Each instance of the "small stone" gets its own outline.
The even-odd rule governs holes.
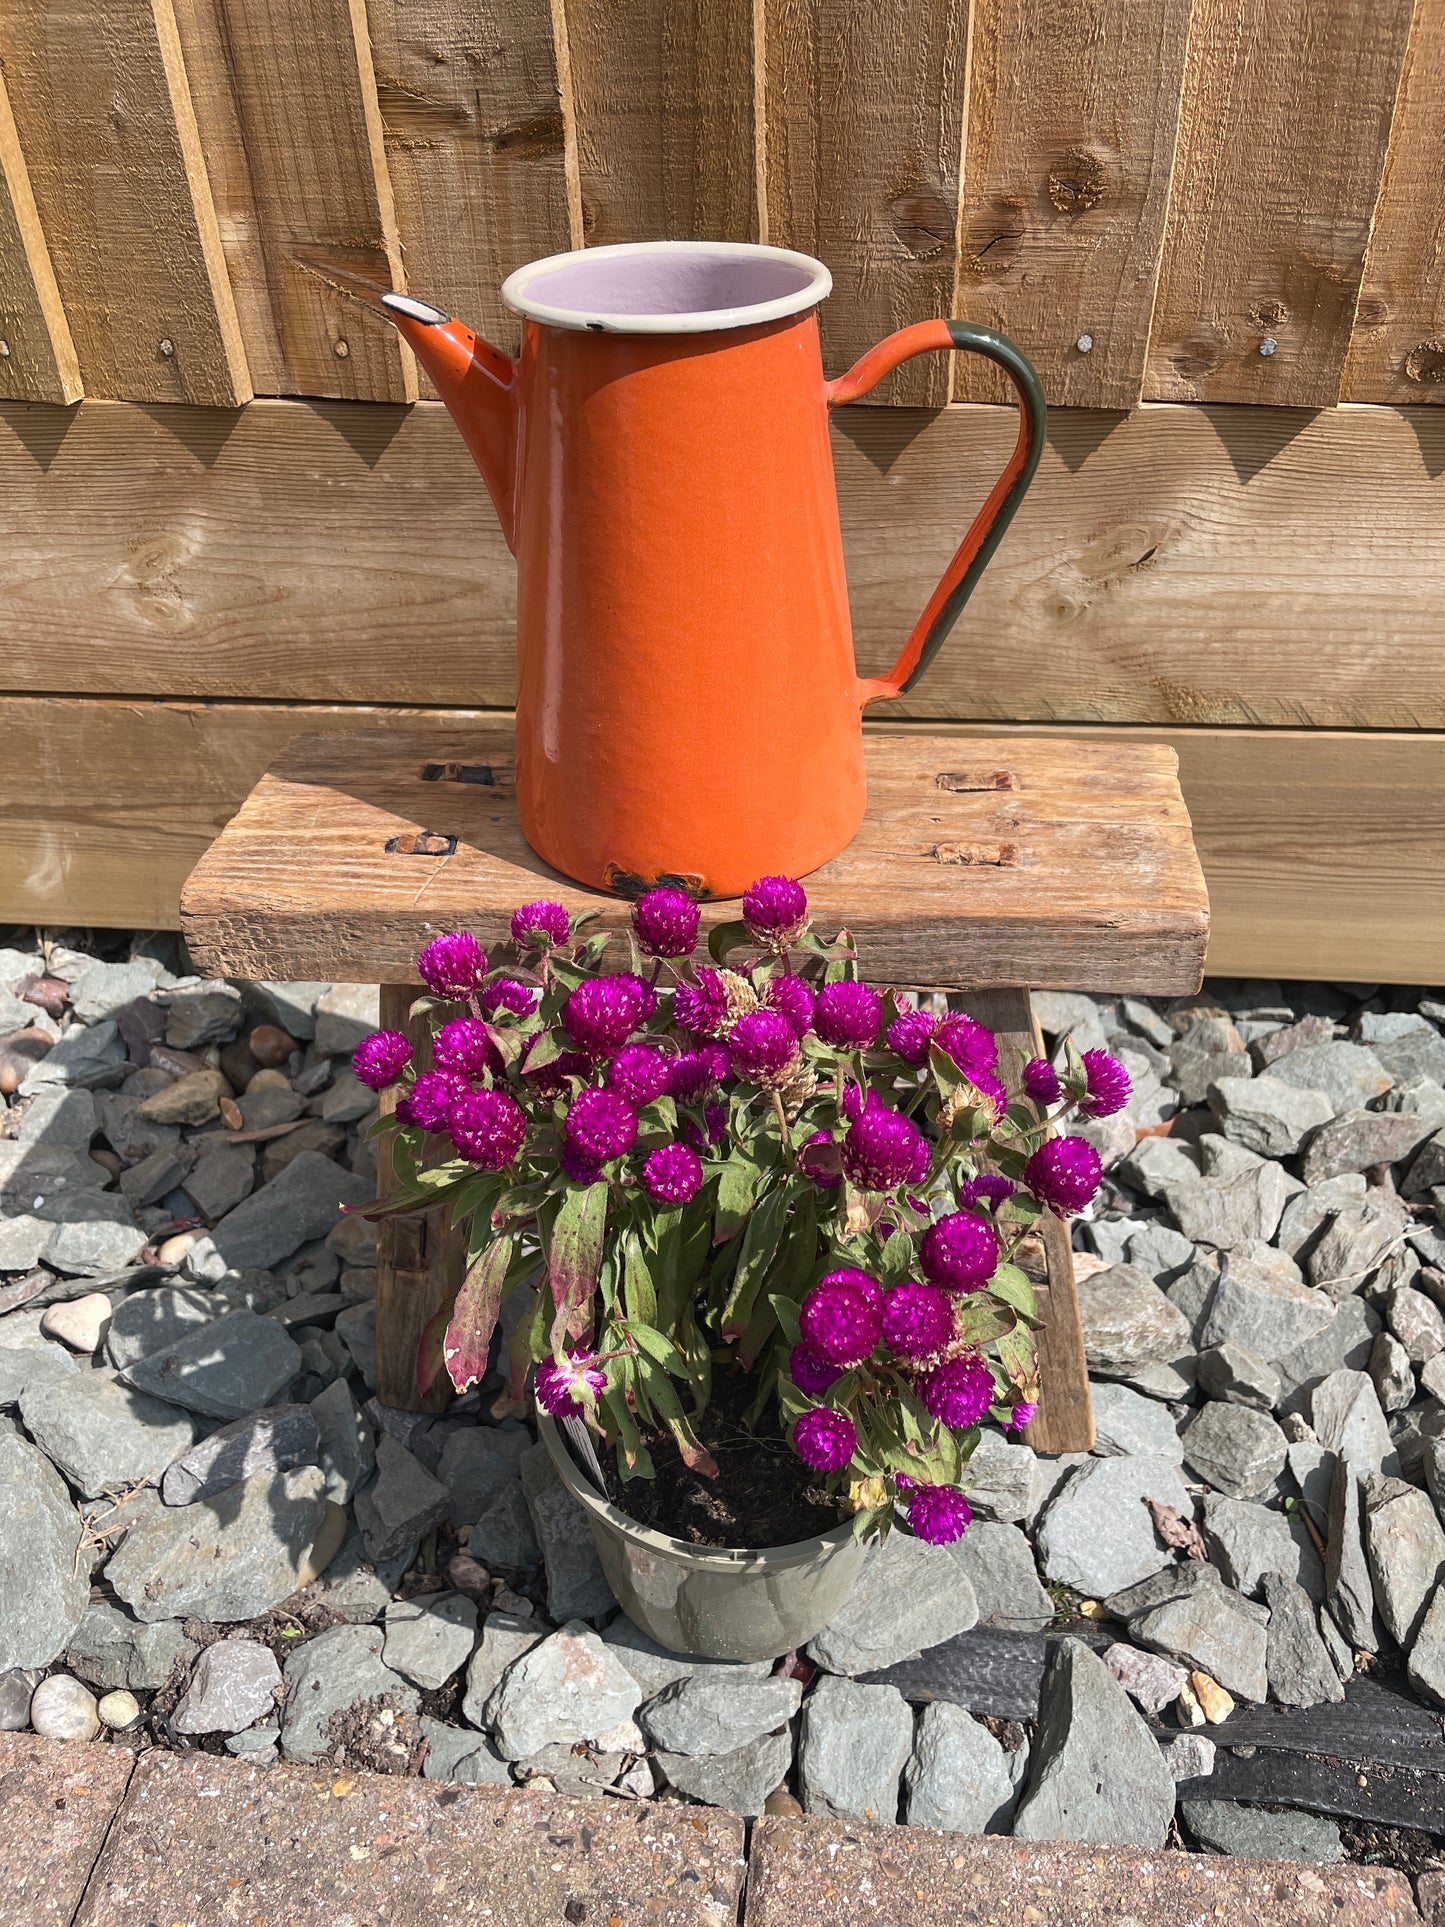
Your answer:
[[[518,1479],[521,1456],[532,1444],[531,1432],[523,1425],[495,1426],[476,1425],[453,1432],[446,1441],[437,1470],[439,1479],[448,1490],[451,1524],[459,1530],[478,1521],[500,1493]]]
[[[226,1425],[167,1466],[161,1481],[162,1500],[169,1506],[185,1505],[219,1493],[260,1472],[276,1473],[297,1465],[316,1462],[319,1443],[318,1429],[310,1406],[293,1404],[276,1406]]]
[[[1151,1361],[1167,1362],[1189,1348],[1188,1320],[1146,1274],[1128,1265],[1117,1265],[1080,1283],[1077,1294],[1088,1362],[1092,1369],[1114,1373]]]
[[[1211,1108],[1229,1139],[1266,1158],[1280,1158],[1296,1152],[1308,1132],[1329,1121],[1335,1114],[1335,1103],[1321,1091],[1298,1087],[1280,1078],[1265,1075],[1251,1078],[1226,1078],[1209,1085],[1206,1095]]]
[[[1380,1163],[1393,1163],[1410,1155],[1429,1133],[1422,1119],[1407,1113],[1358,1110],[1344,1113],[1315,1133],[1310,1140],[1301,1165],[1301,1175],[1308,1186],[1345,1172],[1362,1172]]]
[[[282,1750],[288,1760],[311,1765],[325,1758],[337,1743],[332,1726],[338,1717],[364,1702],[379,1701],[396,1715],[416,1713],[420,1700],[416,1690],[382,1662],[383,1635],[375,1626],[337,1626],[310,1640],[288,1659],[285,1669],[286,1696],[281,1733]]]
[[[763,1809],[766,1814],[776,1816],[801,1817],[804,1811],[800,1802],[782,1787],[767,1796]]]
[[[976,1625],[979,1611],[971,1586],[958,1562],[946,1547],[936,1547],[896,1532],[869,1550],[855,1590],[828,1626],[808,1643],[807,1656],[832,1673],[855,1675],[881,1670]]]
[[[1203,1709],[1192,1687],[1186,1681],[1175,1703],[1175,1714],[1180,1726],[1187,1729],[1199,1729],[1208,1723]]]
[[[1098,1001],[1086,993],[1063,991],[1038,991],[1033,993],[1033,1010],[1042,1030],[1057,1043],[1067,1036],[1081,1053],[1086,1049],[1107,1047],[1108,1041]]]
[[[1302,1502],[1322,1534],[1327,1526],[1330,1490],[1333,1478],[1335,1456],[1317,1443],[1311,1431],[1308,1439],[1292,1441],[1288,1448],[1288,1469]],[[1300,1427],[1306,1424],[1301,1418],[1295,1421]]]
[[[1138,1642],[1200,1672],[1237,1697],[1263,1703],[1267,1694],[1265,1613],[1228,1588],[1219,1585],[1160,1605],[1130,1623],[1131,1636]],[[1204,1705],[1197,1678],[1190,1681],[1197,1699]]]
[[[58,1085],[77,1092],[120,1084],[126,1074],[126,1049],[115,1022],[107,1020],[91,1026],[74,1025],[54,1042],[50,1051],[31,1068],[19,1087],[22,1096],[43,1092],[47,1086]]]
[[[1205,1500],[1204,1535],[1211,1554],[1228,1584],[1249,1598],[1259,1599],[1265,1576],[1272,1572],[1302,1583],[1311,1597],[1323,1598],[1323,1568],[1304,1522],[1258,1503],[1211,1495]]]
[[[1180,1182],[1188,1183],[1198,1179],[1201,1174],[1199,1157],[1192,1145],[1170,1138],[1145,1138],[1138,1141],[1133,1150],[1121,1163],[1118,1174],[1127,1185],[1151,1198],[1162,1198],[1167,1185]]]
[[[465,1697],[462,1708],[462,1717],[476,1727],[487,1725],[486,1708],[491,1695],[511,1665],[548,1637],[548,1627],[534,1620],[521,1618],[511,1613],[494,1610],[487,1614],[482,1624],[482,1633],[469,1662]]]
[[[1301,1263],[1307,1259],[1324,1225],[1334,1213],[1349,1206],[1363,1203],[1367,1196],[1367,1184],[1362,1174],[1350,1173],[1325,1180],[1292,1196],[1286,1206],[1277,1234],[1278,1246]]]
[[[1283,1400],[1299,1405],[1329,1376],[1341,1370],[1359,1370],[1366,1365],[1375,1333],[1381,1328],[1378,1314],[1360,1298],[1352,1296],[1338,1302],[1332,1321],[1314,1336],[1297,1345],[1274,1361],[1280,1374]]]
[[[49,1268],[72,1276],[102,1277],[126,1268],[137,1258],[146,1241],[145,1233],[134,1224],[124,1200],[100,1192],[66,1197],[47,1204],[46,1215],[57,1219],[42,1256]]]
[[[1240,1499],[1254,1497],[1267,1489],[1285,1468],[1287,1443],[1277,1424],[1267,1415],[1244,1406],[1215,1401],[1205,1405],[1183,1433],[1183,1460],[1199,1475],[1228,1496]]]
[[[62,1651],[84,1615],[90,1592],[89,1563],[79,1554],[80,1521],[62,1480],[39,1450],[13,1430],[0,1427],[0,1489],[7,1495],[0,1513],[0,1671],[46,1666]]]
[[[895,1824],[898,1818],[900,1776],[913,1751],[913,1717],[898,1690],[886,1685],[860,1685],[854,1681],[825,1675],[816,1681],[803,1711],[799,1752],[800,1782],[804,1810],[855,1823]]]
[[[1007,1523],[1027,1517],[1037,1501],[1037,1457],[1028,1445],[1008,1440],[993,1427],[983,1427],[967,1469],[968,1497],[976,1519]]]
[[[1398,1470],[1390,1434],[1370,1377],[1364,1372],[1341,1370],[1331,1374],[1315,1387],[1311,1400],[1311,1420],[1320,1444],[1341,1458],[1357,1476]]]
[[[335,1226],[342,1203],[357,1204],[369,1200],[372,1186],[361,1174],[345,1171],[318,1151],[309,1151],[295,1157],[283,1171],[245,1199],[216,1226],[212,1238],[225,1263],[234,1268],[275,1268],[308,1240],[322,1238]]]
[[[49,1740],[86,1742],[94,1739],[101,1726],[95,1697],[81,1682],[65,1674],[53,1674],[40,1682],[32,1699],[30,1713],[31,1725],[38,1735]]]
[[[273,1765],[279,1760],[279,1727],[268,1723],[231,1736],[224,1742],[228,1753],[256,1765]]]
[[[1402,1285],[1389,1292],[1383,1301],[1387,1325],[1411,1361],[1421,1365],[1445,1352],[1445,1318],[1435,1303],[1422,1292]]]
[[[242,1013],[241,991],[221,980],[208,980],[198,985],[172,991],[164,1001],[169,1005],[165,1041],[172,1049],[197,1050],[207,1044],[225,1042],[234,1036],[240,1025]]]
[[[1362,1289],[1377,1266],[1393,1250],[1398,1250],[1409,1222],[1408,1214],[1395,1198],[1377,1192],[1363,1200],[1343,1206],[1332,1215],[1309,1254],[1307,1264],[1312,1282],[1336,1300]]]
[[[1036,1545],[1045,1578],[1070,1585],[1091,1598],[1117,1594],[1155,1573],[1171,1561],[1170,1551],[1159,1539],[1144,1500],[1150,1498],[1191,1518],[1194,1504],[1183,1482],[1178,1465],[1164,1458],[1123,1457],[1092,1459],[1073,1473],[1043,1514],[1036,1533]]]
[[[338,1075],[319,1100],[319,1114],[327,1123],[342,1124],[356,1122],[375,1110],[377,1102],[376,1093],[358,1079],[349,1069]]]
[[[21,1395],[20,1408],[26,1430],[82,1497],[97,1498],[107,1491],[159,1478],[170,1460],[193,1444],[194,1427],[175,1407],[131,1390],[110,1371],[98,1370],[69,1376],[55,1375],[31,1381]]]
[[[546,1447],[540,1443],[521,1455],[520,1479],[547,1574],[547,1610],[554,1622],[598,1617],[616,1604],[600,1564],[585,1511],[560,1482]],[[485,1560],[490,1556],[479,1548],[475,1529],[468,1542]]]
[[[687,1756],[663,1753],[656,1756],[656,1765],[671,1786],[692,1799],[723,1808],[748,1818],[757,1817],[787,1774],[792,1762],[792,1736],[788,1730],[750,1742],[732,1753],[695,1760]]]
[[[1190,1673],[1188,1683],[1208,1723],[1221,1724],[1228,1719],[1235,1709],[1235,1700],[1223,1687],[1208,1674],[1196,1669]]]
[[[368,1389],[374,1391],[376,1382],[376,1307],[374,1302],[362,1302],[337,1315],[334,1330],[345,1345],[353,1363]]]
[[[690,1676],[667,1686],[643,1707],[638,1720],[648,1740],[663,1751],[697,1757],[731,1753],[752,1741],[786,1726],[801,1704],[802,1686],[798,1681],[777,1676],[736,1678],[714,1671]]]
[[[470,1660],[476,1638],[478,1614],[475,1602],[456,1592],[423,1595],[409,1601],[395,1601],[386,1608],[383,1655],[386,1664],[424,1690],[439,1689]]]
[[[1184,1733],[1163,1745],[1161,1749],[1176,1784],[1195,1779],[1208,1777],[1213,1773],[1217,1749],[1215,1743],[1196,1733]]]
[[[79,1298],[49,1307],[42,1318],[41,1329],[48,1336],[58,1339],[80,1354],[92,1355],[100,1348],[108,1331],[112,1314],[111,1299],[103,1293],[89,1293]]]
[[[54,1226],[50,1220],[26,1213],[0,1219],[0,1271],[9,1273],[29,1271],[36,1265],[53,1236]]]
[[[185,1179],[185,1189],[204,1218],[213,1223],[232,1211],[252,1192],[255,1183],[256,1163],[252,1147],[219,1145],[202,1153]]]
[[[511,1770],[483,1735],[465,1728],[450,1726],[423,1716],[420,1727],[429,1747],[422,1768],[423,1778],[466,1784],[512,1785]]]
[[[1237,1033],[1233,1031],[1237,1048],[1220,1048],[1207,1036],[1182,1038],[1170,1047],[1168,1082],[1185,1107],[1201,1105],[1211,1087],[1221,1080],[1238,1081],[1251,1075],[1251,1062]]]
[[[1418,1027],[1393,1038],[1372,1041],[1372,1046],[1378,1059],[1399,1085],[1417,1084],[1423,1081],[1439,1083],[1445,1079],[1445,1041],[1435,1029],[1422,1021]]]
[[[1381,1332],[1375,1338],[1370,1357],[1368,1370],[1382,1410],[1387,1414],[1403,1411],[1413,1402],[1416,1390],[1415,1376],[1409,1355],[1404,1346],[1389,1332]]]
[[[1104,1663],[1144,1713],[1157,1714],[1176,1701],[1189,1678],[1186,1669],[1159,1655],[1145,1652],[1131,1645],[1117,1642],[1101,1654]]]
[[[1166,1407],[1120,1384],[1104,1381],[1090,1386],[1096,1436],[1094,1450],[1102,1456],[1155,1456],[1182,1463],[1183,1448],[1173,1416]]]
[[[979,1615],[978,1624],[1022,1632],[1041,1632],[1052,1623],[1053,1603],[1039,1579],[1032,1549],[1019,1528],[1011,1523],[976,1520],[950,1550],[973,1588]]]
[[[1411,1645],[1427,1604],[1445,1570],[1445,1535],[1428,1494],[1395,1478],[1373,1475],[1365,1477],[1363,1489],[1363,1525],[1366,1550],[1374,1582],[1375,1601],[1390,1638],[1404,1649]]]
[[[395,1438],[383,1432],[377,1443],[375,1480],[356,1494],[355,1509],[368,1554],[375,1560],[384,1560],[414,1551],[422,1536],[447,1518],[446,1491]]]
[[[102,1696],[97,1705],[97,1712],[100,1723],[108,1729],[122,1731],[134,1725],[142,1717],[142,1708],[132,1693],[122,1688]]]
[[[221,1099],[231,1096],[230,1083],[219,1070],[206,1068],[190,1071],[139,1102],[135,1114],[143,1122],[158,1125],[194,1126],[205,1124],[219,1115]]]
[[[1372,1051],[1361,1045],[1337,1041],[1304,1044],[1273,1063],[1269,1074],[1299,1088],[1322,1092],[1330,1101],[1336,1114],[1360,1110],[1390,1089],[1395,1080]]]
[[[1244,1405],[1265,1413],[1274,1410],[1281,1397],[1281,1381],[1275,1368],[1247,1347],[1226,1341],[1201,1352],[1198,1359],[1198,1383],[1200,1391],[1208,1398]]]
[[[157,968],[152,960],[135,959],[122,963],[91,962],[71,985],[70,1000],[73,1014],[82,1024],[93,1025],[107,1019],[116,1018],[137,999],[148,999],[157,984]]]
[[[338,984],[321,994],[315,1005],[315,1048],[318,1055],[350,1057],[363,1038],[380,1025],[380,994],[377,986],[356,984]]]
[[[527,1758],[551,1743],[569,1745],[592,1739],[633,1715],[641,1700],[640,1690],[615,1653],[581,1622],[573,1620],[512,1663],[488,1703],[487,1717],[502,1756],[515,1760]]]
[[[471,1551],[489,1567],[519,1569],[537,1566],[542,1562],[542,1555],[532,1523],[532,1516],[525,1494],[518,1484],[504,1489],[470,1530],[467,1541]]]
[[[1003,1748],[991,1732],[963,1708],[945,1701],[926,1705],[920,1715],[913,1754],[904,1769],[905,1815],[908,1824],[973,1834],[1006,1832],[1018,1797]]]
[[[238,1104],[242,1127],[247,1131],[267,1130],[284,1123],[289,1123],[300,1117],[305,1107],[305,1100],[284,1081],[280,1083],[250,1084]],[[262,1072],[258,1076],[269,1077],[277,1074]],[[371,1107],[376,1106],[374,1092],[371,1096]],[[332,1123],[345,1120],[331,1118]]]
[[[1410,1683],[1417,1691],[1437,1705],[1445,1706],[1445,1587],[1437,1587],[1419,1624],[1407,1663],[1407,1675]]]
[[[1175,1281],[1194,1261],[1196,1255],[1192,1244],[1178,1232],[1160,1222],[1150,1221],[1131,1233],[1125,1243],[1124,1258],[1133,1267],[1146,1273],[1162,1288]]]
[[[1285,1174],[1279,1163],[1267,1162],[1231,1178],[1202,1177],[1188,1182],[1177,1182],[1166,1185],[1163,1198],[1181,1233],[1196,1243],[1228,1251],[1256,1241],[1267,1243],[1273,1236],[1281,1217],[1288,1190]]]
[[[1190,1327],[1190,1344],[1197,1348],[1204,1344],[1204,1333],[1222,1271],[1223,1260],[1219,1254],[1199,1251],[1191,1265],[1165,1287],[1166,1294],[1187,1319]]]
[[[123,1376],[127,1384],[207,1417],[229,1421],[269,1404],[292,1380],[301,1367],[298,1347],[274,1320],[247,1310],[238,1310],[124,1368]]]
[[[1345,1461],[1336,1459],[1331,1491],[1325,1557],[1327,1609],[1353,1649],[1377,1652],[1382,1636],[1375,1614],[1374,1586],[1365,1548],[1362,1483]]]
[[[34,1692],[43,1675],[40,1669],[23,1669],[13,1668],[0,1672],[0,1733],[24,1731],[29,1725],[30,1707]]]
[[[1267,1573],[1261,1582],[1271,1617],[1267,1631],[1266,1668],[1271,1696],[1281,1704],[1302,1708],[1343,1699],[1343,1687],[1330,1653],[1321,1637],[1315,1609],[1307,1593],[1284,1573]]]
[[[1219,1853],[1248,1856],[1259,1860],[1331,1863],[1345,1858],[1339,1827],[1325,1816],[1296,1810],[1273,1812],[1225,1801],[1188,1799],[1180,1803],[1180,1814],[1191,1835],[1204,1847]]]
[[[1427,1141],[1416,1155],[1400,1188],[1403,1197],[1424,1197],[1435,1187],[1445,1182],[1445,1131],[1441,1131]]]
[[[650,1699],[674,1682],[699,1675],[715,1673],[726,1679],[765,1677],[772,1671],[769,1662],[740,1662],[704,1659],[696,1656],[677,1654],[659,1645],[642,1632],[625,1614],[619,1614],[600,1635],[637,1682],[644,1699]]]
[[[236,1733],[275,1711],[282,1673],[270,1649],[250,1639],[222,1640],[202,1652],[185,1694],[172,1718],[177,1731],[187,1734]]]
[[[329,1500],[342,1504],[350,1502],[376,1464],[373,1437],[345,1380],[339,1377],[310,1402],[311,1415],[318,1432],[317,1460],[326,1476],[326,1493]]]
[[[66,1664],[95,1688],[151,1691],[164,1685],[179,1665],[188,1664],[196,1649],[178,1620],[168,1619],[146,1624],[121,1608],[101,1600],[91,1601],[65,1648]]]
[[[161,1147],[135,1165],[121,1171],[119,1178],[120,1189],[130,1205],[137,1209],[162,1199],[179,1186],[191,1168],[195,1154],[192,1146],[179,1144]]]
[[[1066,1839],[1158,1849],[1164,1845],[1175,1806],[1175,1783],[1153,1737],[1124,1690],[1098,1656],[1077,1640],[1062,1638],[1052,1650],[1043,1682],[1038,1731],[1033,1745],[1027,1789],[1015,1817],[1014,1834],[1024,1840]]]
[[[1270,1364],[1327,1327],[1335,1316],[1332,1303],[1305,1285],[1296,1266],[1286,1253],[1256,1243],[1228,1255],[1202,1335],[1205,1348],[1231,1342],[1243,1346]]]

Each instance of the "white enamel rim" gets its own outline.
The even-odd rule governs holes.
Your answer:
[[[818,260],[800,252],[751,243],[698,241],[658,241],[616,244],[558,254],[525,265],[506,278],[500,291],[506,304],[524,317],[548,325],[577,331],[643,334],[689,334],[743,327],[784,317],[814,306],[829,295],[833,283],[829,270]],[[743,257],[787,263],[805,271],[809,278],[801,289],[771,300],[737,307],[677,314],[635,315],[555,307],[527,295],[531,280],[570,265],[601,259],[669,253]]]

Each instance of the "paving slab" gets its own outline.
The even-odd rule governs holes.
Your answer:
[[[768,1818],[754,1823],[744,1927],[1210,1927],[1219,1920],[1240,1927],[1422,1927],[1406,1877],[1393,1872],[1357,1867],[1319,1867],[1188,1854],[971,1837],[919,1828],[856,1828],[823,1819]]]
[[[0,1835],[4,1841],[0,1887],[0,1922],[5,1927],[69,1927],[132,1773],[134,1758],[125,1748],[55,1742],[20,1733],[0,1735]]]
[[[557,1794],[278,1766],[156,1752],[143,1758],[87,1894],[75,1927],[136,1927],[183,1922],[189,1927],[298,1927],[328,1920],[362,1927],[541,1927],[732,1927],[742,1884],[743,1824],[735,1815],[699,1808],[563,1798]]]

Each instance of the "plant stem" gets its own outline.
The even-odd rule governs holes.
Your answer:
[[[785,1160],[790,1169],[796,1169],[796,1160],[791,1142],[785,1111],[780,1091],[774,1090],[770,1093],[773,1110],[778,1123]]]

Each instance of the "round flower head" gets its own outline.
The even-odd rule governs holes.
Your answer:
[[[452,1105],[469,1091],[465,1076],[455,1072],[432,1071],[420,1074],[408,1090],[398,1096],[395,1112],[404,1125],[435,1131],[443,1130]]]
[[[856,1450],[857,1438],[854,1424],[848,1414],[825,1407],[815,1407],[801,1414],[794,1422],[791,1433],[792,1444],[799,1457],[816,1469],[827,1471],[840,1470],[849,1464]]]
[[[820,1039],[836,1048],[850,1050],[866,1049],[875,1042],[881,1019],[882,1001],[877,992],[862,982],[842,980],[825,984],[818,993],[814,1009],[814,1027]]]
[[[1120,1061],[1105,1050],[1096,1048],[1082,1053],[1082,1059],[1087,1081],[1087,1095],[1079,1107],[1081,1115],[1088,1118],[1100,1118],[1114,1114],[1123,1109],[1128,1102],[1132,1088],[1128,1073]]]
[[[1003,1121],[1008,1101],[1007,1089],[995,1075],[985,1070],[977,1069],[967,1073],[980,1100],[979,1107],[991,1121],[991,1128],[995,1128]]]
[[[907,1281],[886,1292],[883,1304],[882,1335],[889,1347],[902,1358],[912,1359],[926,1356],[948,1343],[953,1334],[953,1310],[948,1296],[936,1286]]]
[[[761,947],[779,953],[784,952],[801,933],[807,917],[807,898],[802,886],[795,880],[779,876],[761,878],[745,892],[742,901],[743,919],[749,934]]]
[[[882,1327],[882,1295],[875,1281],[866,1273],[852,1267],[831,1271],[812,1288],[800,1307],[799,1326],[802,1339],[814,1350],[840,1367],[855,1364],[868,1357],[878,1343]]]
[[[706,966],[696,968],[697,985],[679,984],[674,993],[673,1011],[676,1022],[684,1028],[706,1036],[717,1036],[726,1023],[729,1014],[726,990],[719,972]]]
[[[539,1000],[540,991],[512,977],[500,977],[484,987],[479,994],[479,1002],[482,1009],[488,1013],[503,1008],[516,1016],[529,1016]]]
[[[598,1181],[604,1176],[601,1162],[581,1151],[577,1145],[565,1137],[558,1155],[559,1167],[568,1179],[576,1184],[589,1185]]]
[[[842,1183],[841,1166],[837,1151],[831,1148],[826,1156],[821,1154],[820,1147],[833,1147],[835,1142],[828,1131],[820,1129],[812,1134],[800,1149],[798,1155],[799,1169],[820,1189],[835,1189]]]
[[[602,1054],[616,1049],[626,1041],[642,1020],[633,978],[615,976],[583,980],[570,994],[562,1012],[563,1023],[570,1037],[584,1051]]]
[[[812,1397],[822,1396],[842,1374],[842,1367],[833,1363],[806,1343],[799,1343],[790,1350],[788,1365],[789,1375],[801,1391]]]
[[[433,1041],[433,1060],[438,1069],[457,1071],[469,1077],[480,1075],[484,1068],[496,1074],[504,1070],[502,1059],[489,1037],[486,1024],[471,1015],[450,1020],[436,1032]]]
[[[379,1030],[364,1038],[353,1055],[352,1068],[357,1078],[371,1089],[380,1090],[396,1082],[412,1058],[412,1047],[403,1033],[391,1030]]]
[[[953,1486],[916,1486],[908,1498],[908,1523],[916,1538],[930,1544],[948,1544],[961,1537],[973,1519],[971,1508],[964,1494]]]
[[[534,1388],[537,1404],[551,1416],[583,1416],[605,1389],[605,1374],[595,1362],[595,1354],[587,1350],[578,1350],[564,1355],[561,1359],[550,1357],[539,1364],[535,1373]]]
[[[1037,1105],[1046,1106],[1057,1102],[1062,1094],[1062,1087],[1056,1070],[1046,1059],[1034,1058],[1025,1063],[1022,1075],[1022,1086],[1024,1094]]]
[[[960,1183],[958,1187],[959,1205],[966,1210],[982,1204],[995,1209],[1014,1193],[1017,1188],[1013,1181],[998,1174],[986,1173]]]
[[[975,1351],[943,1362],[926,1373],[918,1386],[924,1405],[931,1415],[950,1428],[965,1428],[978,1422],[988,1410],[996,1396],[993,1375],[984,1359]]]
[[[622,1047],[607,1065],[606,1083],[631,1104],[640,1107],[652,1102],[669,1089],[674,1060],[657,1047],[643,1044],[630,1044]]]
[[[689,956],[696,946],[701,921],[698,904],[679,889],[660,887],[645,893],[633,906],[632,921],[643,954],[659,958],[679,958]]]
[[[452,1105],[447,1118],[447,1130],[460,1155],[466,1160],[488,1170],[499,1170],[510,1164],[521,1150],[527,1131],[527,1115],[511,1096],[501,1090],[489,1089],[463,1095]]]
[[[865,1094],[856,1081],[851,1078],[845,1079],[842,1102],[843,1115],[849,1123],[856,1122],[866,1105],[882,1102],[871,1089]]]
[[[510,933],[515,943],[524,948],[548,949],[565,945],[570,935],[570,918],[564,906],[552,900],[538,900],[519,906],[510,919]]]
[[[1098,1152],[1082,1137],[1066,1136],[1048,1140],[1031,1155],[1024,1167],[1023,1182],[1033,1196],[1061,1217],[1083,1210],[1095,1196],[1102,1174],[1102,1164]]]
[[[908,1176],[908,1182],[920,1186],[926,1178],[931,1164],[932,1152],[928,1140],[918,1133],[913,1165]]]
[[[1010,1431],[1022,1431],[1033,1420],[1037,1411],[1037,1402],[1019,1401],[1013,1406],[1006,1429]]]
[[[905,1182],[915,1181],[921,1135],[909,1119],[880,1103],[868,1103],[849,1128],[843,1142],[842,1158],[844,1173],[853,1184],[866,1191],[888,1191]]]
[[[693,1119],[685,1118],[681,1121],[680,1132],[685,1141],[700,1152],[722,1141],[726,1133],[727,1115],[725,1108],[718,1102],[708,1102],[704,1108],[704,1128],[700,1128]]]
[[[814,996],[806,981],[794,974],[788,973],[778,976],[769,983],[764,994],[764,1003],[785,1016],[800,1040],[814,1025]]]
[[[979,1071],[992,1072],[997,1064],[998,1048],[994,1033],[967,1015],[955,1014],[944,1020],[935,1033],[933,1042],[947,1054],[959,1068],[971,1077]]]
[[[743,1015],[737,1020],[730,1035],[732,1067],[737,1074],[769,1087],[779,1087],[790,1080],[796,1071],[799,1056],[797,1036],[788,1018],[778,1011],[762,1008]]]
[[[652,1017],[657,1007],[657,993],[651,984],[635,974],[621,974],[614,980],[628,986],[635,1000],[637,1011],[637,1024],[642,1024]]]
[[[683,1103],[691,1103],[702,1097],[716,1081],[713,1060],[706,1051],[684,1051],[669,1061],[667,1092]]]
[[[456,999],[467,997],[479,986],[488,969],[487,959],[475,937],[465,931],[440,935],[426,945],[417,958],[417,968],[424,982],[438,996]]]
[[[661,1202],[681,1204],[689,1202],[700,1188],[703,1180],[703,1167],[696,1150],[685,1143],[675,1142],[652,1151],[643,1162],[642,1183],[651,1196]]]
[[[637,1118],[632,1106],[614,1091],[587,1087],[577,1093],[564,1119],[564,1134],[584,1155],[602,1162],[627,1154],[637,1137]]]
[[[940,1218],[926,1232],[920,1248],[920,1263],[926,1277],[941,1288],[957,1292],[971,1292],[985,1284],[997,1268],[999,1253],[998,1239],[993,1227],[983,1219],[966,1211],[957,1211]]]
[[[887,1028],[885,1038],[888,1048],[913,1068],[921,1068],[928,1063],[930,1046],[939,1022],[930,1012],[905,1007]]]

